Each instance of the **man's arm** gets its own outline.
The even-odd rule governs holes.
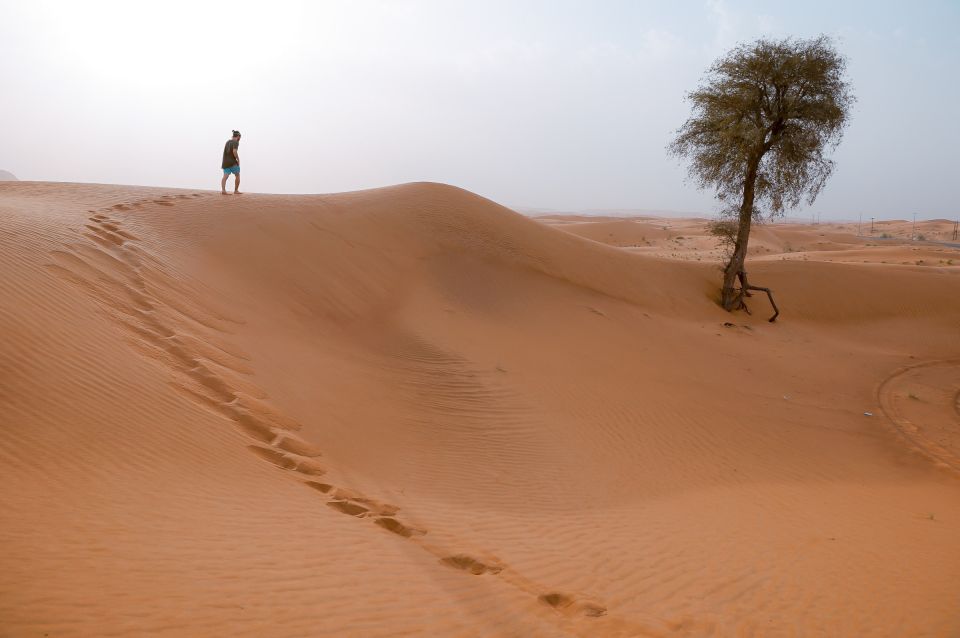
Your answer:
[[[237,162],[238,165],[239,163],[239,159],[238,150],[236,146],[234,146],[232,150],[233,155]]]

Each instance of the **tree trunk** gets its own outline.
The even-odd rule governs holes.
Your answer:
[[[760,160],[764,152],[758,152],[750,162],[744,184],[743,196],[738,218],[738,230],[733,253],[725,269],[721,300],[724,309],[728,311],[742,309],[750,314],[743,297],[750,296],[750,289],[765,292],[774,310],[774,314],[768,321],[775,322],[779,314],[779,310],[774,300],[772,292],[769,288],[751,285],[748,281],[744,265],[752,222],[753,208],[755,193],[755,184]],[[734,288],[738,280],[741,287]]]
[[[739,277],[744,271],[744,266],[752,220],[756,178],[761,157],[759,154],[750,160],[744,186],[742,201],[739,212],[738,231],[733,252],[724,272],[724,278],[721,299],[723,308],[728,311],[732,311],[741,307],[743,303],[742,298],[747,292],[745,288],[736,289],[735,285]]]

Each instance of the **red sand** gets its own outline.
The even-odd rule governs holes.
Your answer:
[[[61,636],[607,636],[724,635],[957,636],[960,581],[960,252],[933,244],[882,243],[823,226],[758,228],[750,279],[775,289],[783,318],[769,325],[765,298],[753,298],[753,315],[723,313],[715,303],[718,275],[714,242],[696,220],[532,220],[453,186],[419,184],[326,196],[243,196],[132,187],[16,182],[0,184],[0,509],[0,635]]]

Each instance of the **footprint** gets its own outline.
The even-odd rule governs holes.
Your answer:
[[[129,240],[138,240],[140,238],[128,232],[121,229],[118,229],[114,231],[116,234]]]
[[[605,615],[607,610],[604,606],[591,602],[583,602],[575,604],[577,601],[571,596],[558,592],[552,592],[545,594],[538,595],[538,600],[542,603],[550,607],[560,611],[573,612],[578,612],[590,617],[599,617]]]
[[[87,224],[85,227],[101,238],[106,240],[118,247],[124,243],[123,239],[112,232],[103,228],[103,224],[95,225],[97,224]]]
[[[540,602],[556,609],[562,609],[570,606],[573,602],[572,598],[564,594],[556,592],[552,592],[547,594],[542,594],[537,598]]]
[[[323,493],[329,493],[333,488],[333,486],[329,484],[312,481],[306,481],[305,484],[306,485]]]
[[[503,566],[493,565],[488,565],[464,554],[458,554],[441,559],[441,562],[453,568],[469,572],[475,575],[482,575],[487,573],[494,574],[498,574],[503,570]]]
[[[164,206],[172,206],[175,204],[174,203],[162,200],[153,200],[153,203]]]
[[[126,211],[130,210],[129,206],[128,205],[123,203],[119,203],[112,206],[110,208],[114,210]]]
[[[322,455],[320,449],[313,445],[302,440],[288,436],[284,436],[280,441],[274,445],[279,448],[291,453],[306,457],[318,457]]]
[[[284,469],[294,469],[297,465],[294,460],[277,451],[272,449],[254,445],[248,445],[246,448],[264,460]]]
[[[332,495],[335,499],[355,502],[361,504],[368,509],[380,516],[393,516],[399,512],[399,507],[392,505],[380,503],[372,499],[366,497],[352,490],[341,488],[337,488]]]
[[[186,372],[192,379],[210,391],[219,399],[225,403],[229,403],[236,399],[236,394],[232,389],[223,379],[201,363],[195,359],[192,359],[197,363],[194,367],[187,369]],[[241,413],[238,409],[236,414],[249,414],[247,413]]]
[[[585,616],[594,617],[600,617],[606,615],[607,611],[606,607],[595,603],[581,603],[581,611]]]
[[[115,234],[130,240],[138,240],[139,238],[132,234],[125,231],[120,228],[117,222],[105,219],[95,220],[101,228],[108,230]]]
[[[221,406],[229,413],[239,429],[248,436],[264,443],[270,443],[277,437],[270,426],[249,414],[236,409],[230,410],[228,406]]]
[[[346,514],[357,517],[363,517],[370,512],[367,508],[355,503],[348,501],[329,501],[327,505]]]
[[[405,538],[409,538],[415,535],[424,535],[427,531],[412,528],[391,517],[380,517],[374,521],[377,525],[389,531]]]
[[[100,236],[99,234],[90,232],[92,233],[83,233],[83,236],[88,238],[102,247],[108,250],[115,248],[118,245]]]
[[[321,476],[326,474],[326,469],[314,461],[308,460],[303,460],[298,463],[294,469],[298,472],[310,476]]]

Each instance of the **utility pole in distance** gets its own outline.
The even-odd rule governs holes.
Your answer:
[[[871,217],[871,228],[870,232],[872,237],[874,234],[874,217]]]

